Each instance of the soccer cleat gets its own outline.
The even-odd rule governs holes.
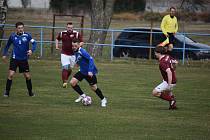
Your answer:
[[[5,91],[3,95],[5,97],[9,97],[9,93]]]
[[[82,95],[78,97],[75,101],[77,103],[81,101],[81,100],[87,95],[83,94]]]
[[[101,107],[106,107],[107,101],[107,99],[105,98],[101,100]]]
[[[63,83],[63,88],[67,88],[67,83]]]
[[[177,109],[176,104],[176,100],[174,99],[171,101],[170,102],[169,110],[172,110]]]
[[[30,97],[34,97],[36,95],[32,92],[28,92],[28,94]]]

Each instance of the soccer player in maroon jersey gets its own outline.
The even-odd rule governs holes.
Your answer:
[[[66,30],[59,33],[56,38],[56,49],[58,50],[61,50],[61,56],[62,72],[63,88],[67,88],[67,84],[69,76],[71,75],[72,69],[74,67],[75,63],[75,58],[74,53],[72,49],[72,41],[74,38],[78,38],[80,41],[80,46],[82,46],[84,44],[83,41],[81,34],[77,31],[73,30],[73,26],[72,22],[68,22],[66,28]],[[62,48],[60,49],[59,46],[59,41],[62,41]]]
[[[166,51],[165,48],[161,46],[157,46],[155,49],[155,55],[159,61],[159,67],[161,74],[163,78],[163,82],[153,89],[153,93],[152,91],[153,96],[158,97],[159,97],[164,100],[169,101],[169,109],[177,109],[176,104],[175,96],[172,93],[173,88],[176,86],[176,75],[174,65],[175,63],[179,63],[177,61],[170,56],[166,54],[165,55]]]

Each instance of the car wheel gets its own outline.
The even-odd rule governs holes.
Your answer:
[[[131,55],[131,49],[129,48],[122,48],[121,50],[120,57],[130,57]]]

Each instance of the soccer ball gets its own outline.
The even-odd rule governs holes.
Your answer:
[[[88,106],[91,105],[92,101],[91,97],[89,96],[87,96],[82,99],[82,103],[84,106]]]

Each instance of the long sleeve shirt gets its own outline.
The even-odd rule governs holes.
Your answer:
[[[76,53],[75,54],[76,58],[76,62],[80,67],[80,72],[85,75],[88,75],[88,72],[92,72],[94,75],[97,74],[98,71],[94,63],[94,59],[90,56],[86,50],[80,47]]]
[[[172,19],[170,15],[166,15],[162,20],[161,25],[162,32],[166,35],[168,33],[176,33],[178,31],[178,27],[177,18],[174,16]]]
[[[35,40],[33,39],[32,39],[31,35],[27,33],[23,33],[22,35],[17,35],[16,33],[12,33],[9,38],[7,43],[3,51],[3,56],[6,56],[8,52],[9,47],[10,49],[11,44],[13,44],[12,56],[10,56],[14,59],[21,60],[27,60],[28,58],[27,52],[29,49],[29,44],[31,41],[32,45],[32,49],[31,49],[33,53],[36,50],[37,44]]]

